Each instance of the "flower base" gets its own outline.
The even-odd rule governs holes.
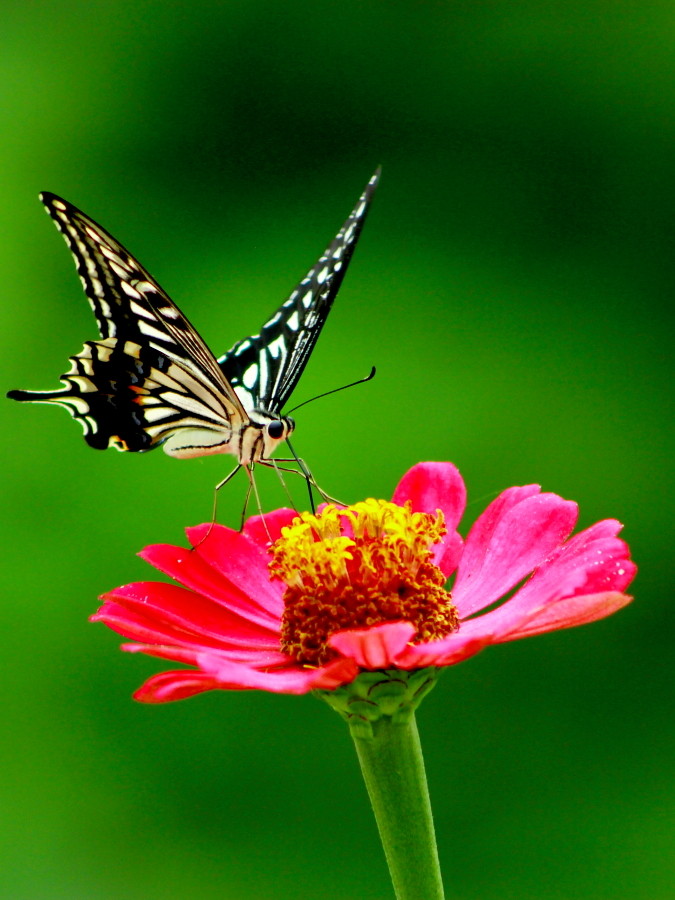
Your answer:
[[[374,725],[384,718],[389,718],[393,724],[405,724],[413,718],[415,709],[436,684],[441,669],[433,667],[408,671],[399,669],[361,672],[355,680],[333,690],[318,690],[313,692],[338,713],[349,725],[352,737],[362,740],[374,740]]]

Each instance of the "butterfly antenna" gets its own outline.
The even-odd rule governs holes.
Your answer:
[[[291,414],[302,407],[316,400],[330,395],[367,382],[373,379],[376,373],[376,368],[374,365],[369,374],[363,378],[342,386],[319,394],[297,405],[287,412],[287,414]]]

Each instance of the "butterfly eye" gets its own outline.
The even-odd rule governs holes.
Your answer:
[[[276,420],[268,424],[267,429],[269,436],[275,439],[281,438],[284,433],[284,425],[282,421]]]

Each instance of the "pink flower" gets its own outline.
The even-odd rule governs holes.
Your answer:
[[[577,505],[532,485],[507,489],[485,509],[463,541],[456,529],[465,507],[465,487],[457,469],[450,463],[421,463],[412,468],[397,486],[391,503],[371,500],[347,508],[326,507],[315,516],[284,509],[249,519],[241,533],[222,526],[201,525],[187,530],[193,550],[163,544],[148,547],[139,555],[179,583],[144,582],[129,584],[104,595],[102,608],[91,618],[138,642],[122,647],[194,667],[153,675],[134,695],[145,703],[181,699],[209,689],[257,689],[294,694],[333,689],[353,681],[360,671],[453,666],[490,645],[595,621],[615,612],[633,599],[622,593],[637,572],[626,544],[617,537],[621,524],[608,518],[570,538],[577,519]],[[449,591],[443,585],[454,574]]]

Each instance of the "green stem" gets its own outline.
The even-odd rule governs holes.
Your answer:
[[[443,900],[444,896],[423,758],[414,713],[406,722],[394,722],[390,716],[385,716],[373,723],[373,738],[360,737],[353,729],[352,734],[382,841],[397,900]]]

